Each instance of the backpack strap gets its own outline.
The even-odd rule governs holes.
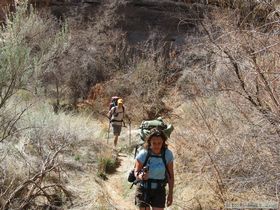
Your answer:
[[[165,147],[162,152],[160,157],[156,155],[152,155],[150,149],[148,149],[148,151],[147,155],[143,164],[143,168],[146,165],[150,157],[161,158],[162,158],[163,162],[165,166],[166,171],[165,172],[165,178],[164,180],[154,179],[149,179],[146,181],[145,181],[148,185],[147,191],[146,194],[151,188],[151,183],[157,183],[159,188],[159,186],[164,186],[168,181],[168,175],[170,178],[170,173],[168,169],[165,157],[165,153],[166,149]],[[134,182],[133,182],[130,188],[132,188],[133,185],[138,183],[138,181]],[[136,157],[136,153],[135,151],[135,155]]]
[[[164,148],[161,155],[162,157],[162,159],[164,163],[166,170],[166,176],[170,177],[170,173],[168,169],[166,160],[165,156],[166,148]]]
[[[166,160],[165,156],[166,152],[166,148],[165,147],[161,153],[161,156],[159,157],[155,155],[150,155],[151,157],[162,158],[163,162],[165,166],[166,171],[165,173],[166,179],[168,175],[170,178],[170,173],[168,169]]]
[[[165,166],[165,178],[163,180],[159,179],[149,179],[146,181],[143,182],[147,184],[147,186],[146,193],[147,195],[151,188],[151,183],[157,183],[157,187],[164,187],[168,181],[168,177],[170,177],[170,173],[168,169],[165,156],[166,148],[164,148],[161,153],[161,156],[156,155],[152,155],[150,150],[149,148],[148,153],[146,157],[145,161],[143,165],[143,168],[147,163],[149,158],[151,157],[158,158],[162,158],[163,162]]]
[[[167,164],[165,156],[166,149],[165,147],[161,153],[161,156],[160,157],[156,155],[153,155],[152,156],[151,151],[149,148],[148,151],[147,155],[143,164],[143,168],[147,163],[149,158],[152,157],[158,158],[162,158],[162,159],[167,171],[168,171],[168,175],[169,174],[168,167],[167,169]]]
[[[166,171],[165,172],[166,179],[168,180],[168,177],[170,177],[170,173],[168,169],[166,160],[165,156],[166,152],[166,148],[165,147],[161,153],[161,156],[160,157],[156,155],[152,155],[151,152],[150,148],[149,150],[148,148],[148,153],[145,160],[143,164],[143,168],[147,163],[149,158],[152,157],[158,158],[162,158],[163,162],[165,166]]]
[[[116,110],[117,106],[114,106],[113,109],[113,113],[116,113]],[[125,107],[123,106],[122,105],[123,112],[124,114],[125,110]],[[122,112],[118,112],[121,113],[122,113]]]
[[[110,118],[111,120],[112,116],[116,113],[117,106],[115,106],[111,109],[113,109],[111,115],[110,114]],[[125,122],[122,120],[116,120],[114,119],[109,121],[112,122]],[[116,114],[120,113],[124,113],[124,106],[121,108],[123,108],[123,112],[119,112]]]
[[[148,151],[147,155],[143,164],[143,167],[146,166],[147,163],[149,158],[152,156],[150,149],[148,149]]]

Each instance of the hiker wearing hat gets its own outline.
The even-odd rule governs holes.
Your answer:
[[[123,101],[120,97],[117,101],[117,106],[112,107],[108,113],[111,125],[112,125],[114,138],[114,146],[116,147],[118,140],[118,138],[121,132],[123,123],[123,120],[125,116],[128,118],[129,122],[130,122],[129,116],[125,115],[125,108],[123,104]]]

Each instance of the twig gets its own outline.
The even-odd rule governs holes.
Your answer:
[[[278,45],[279,43],[280,45],[280,42],[276,42],[278,43],[275,43],[271,45],[265,47],[257,51],[252,52],[250,55],[254,55],[262,52],[273,47]]]
[[[33,193],[36,188],[39,188],[44,194],[44,192],[43,188],[39,185],[43,182],[43,178],[50,172],[56,169],[59,165],[60,164],[54,164],[54,160],[61,151],[64,148],[69,144],[64,144],[59,147],[58,150],[53,153],[49,153],[46,158],[43,164],[42,165],[41,170],[31,178],[25,181],[13,191],[8,199],[5,203],[3,209],[7,209],[12,201],[16,196],[18,193],[25,189],[28,189],[28,187],[31,183],[33,186],[29,191],[26,198],[25,203],[21,204],[21,207],[26,206],[31,200],[35,198],[37,194],[35,193],[36,194]],[[47,197],[48,193],[45,193],[46,198]]]

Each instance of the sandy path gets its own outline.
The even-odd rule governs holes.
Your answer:
[[[132,210],[137,209],[134,204],[134,194],[135,188],[134,186],[131,190],[130,187],[131,184],[127,182],[127,176],[129,171],[133,165],[133,161],[134,162],[132,157],[127,155],[128,154],[119,153],[118,156],[119,162],[120,160],[120,165],[117,169],[117,171],[113,174],[108,176],[108,180],[106,181],[105,182],[105,187],[109,197],[110,203],[116,208],[114,209],[125,210]]]

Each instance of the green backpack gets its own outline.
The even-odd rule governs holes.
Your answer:
[[[145,138],[150,134],[150,130],[154,128],[158,128],[161,129],[168,139],[174,129],[174,128],[172,124],[166,124],[164,123],[162,118],[160,117],[154,120],[144,121],[143,120],[139,128],[140,139],[141,138],[144,142],[145,140]]]
[[[161,129],[167,138],[170,138],[170,136],[174,128],[172,124],[166,124],[164,123],[162,118],[160,117],[154,120],[144,121],[143,120],[140,126],[138,131],[140,135],[141,140],[144,141],[145,141],[146,137],[150,134],[151,129],[156,128],[157,128]],[[137,181],[136,178],[134,174],[134,170],[133,168],[130,172],[128,177],[128,181],[134,183],[130,186],[132,187]],[[141,148],[141,147],[144,143],[142,142],[141,144],[137,144],[135,148],[134,158],[135,158],[139,148]],[[146,164],[148,159],[151,155],[150,156],[149,152],[144,163],[144,167]],[[165,157],[165,152],[164,155],[158,157]],[[163,158],[163,161],[166,162],[165,158]],[[167,171],[169,175],[168,168],[167,170]]]

